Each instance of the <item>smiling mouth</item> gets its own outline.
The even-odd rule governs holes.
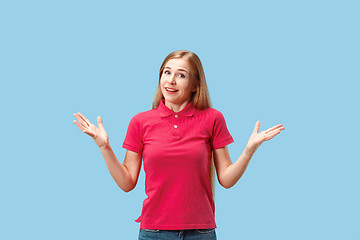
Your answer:
[[[166,91],[171,92],[177,92],[178,90],[170,88],[165,88]]]

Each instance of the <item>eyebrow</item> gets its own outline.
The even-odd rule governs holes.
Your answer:
[[[178,68],[178,70],[183,71],[187,73],[189,73],[184,69],[182,68]],[[166,70],[166,68],[171,69],[170,67],[165,67]]]

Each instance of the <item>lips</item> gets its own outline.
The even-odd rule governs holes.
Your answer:
[[[178,90],[171,88],[164,87],[166,88],[164,89],[168,92],[172,92],[170,93],[177,92]]]

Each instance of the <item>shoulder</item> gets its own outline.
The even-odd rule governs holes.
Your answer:
[[[222,113],[218,110],[214,108],[206,108],[208,109],[199,110],[198,113],[200,115],[206,116],[208,118],[216,119],[220,118],[224,118]]]
[[[151,109],[149,110],[135,114],[131,119],[131,122],[135,122],[142,123],[150,121],[154,119],[159,116],[157,109]]]

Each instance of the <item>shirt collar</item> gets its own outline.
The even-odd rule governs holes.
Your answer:
[[[174,112],[165,105],[165,99],[162,99],[157,109],[158,109],[159,112],[161,117],[166,117],[177,114],[177,115],[182,116],[187,116],[191,117],[195,113],[196,109],[192,103],[193,102],[189,102],[185,108],[180,111],[176,113]]]

